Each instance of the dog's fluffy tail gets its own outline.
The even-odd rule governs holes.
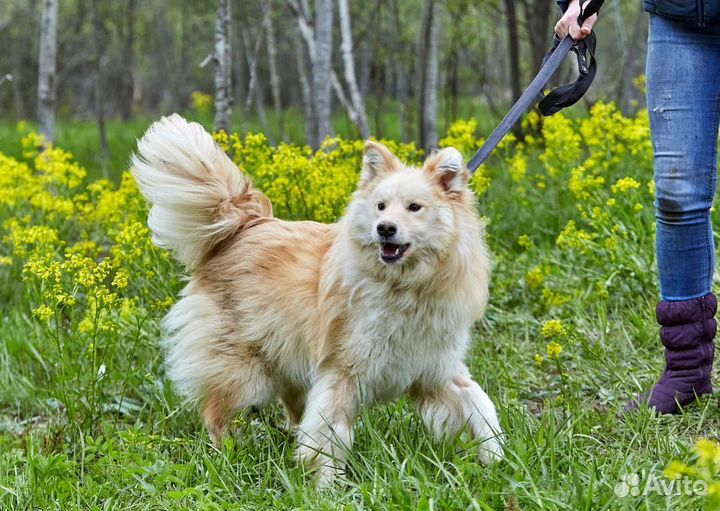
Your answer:
[[[132,157],[132,172],[143,195],[152,205],[148,220],[154,241],[158,246],[172,250],[178,260],[193,269],[215,245],[241,230],[250,223],[260,218],[273,216],[271,203],[263,194],[253,189],[249,178],[242,174],[206,131],[197,123],[187,121],[176,113],[154,123],[138,143],[138,153]]]

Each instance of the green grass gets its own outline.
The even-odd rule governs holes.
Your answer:
[[[336,487],[321,492],[294,459],[295,438],[283,428],[282,410],[276,404],[237,420],[234,435],[218,450],[210,444],[197,413],[175,397],[163,371],[158,311],[134,320],[107,340],[101,400],[66,383],[99,370],[91,355],[67,358],[47,327],[30,317],[32,297],[20,281],[8,283],[13,295],[0,313],[0,510],[69,509],[431,509],[697,510],[710,505],[702,496],[651,492],[621,497],[614,490],[628,475],[641,474],[640,490],[653,478],[668,483],[661,472],[672,459],[690,459],[696,437],[717,437],[720,432],[718,397],[707,397],[677,417],[653,417],[646,411],[625,417],[621,412],[628,398],[657,379],[664,366],[654,318],[655,290],[649,196],[634,198],[647,206],[641,215],[628,208],[614,219],[630,229],[621,246],[608,255],[587,257],[559,252],[554,240],[568,218],[577,218],[576,200],[554,180],[546,190],[536,189],[530,175],[522,184],[509,179],[504,161],[496,157],[490,171],[494,181],[480,208],[489,219],[489,240],[496,257],[489,312],[476,331],[468,360],[472,374],[495,402],[507,440],[505,461],[486,468],[478,463],[473,442],[465,437],[451,443],[434,441],[407,400],[364,410],[355,428],[356,436],[346,479]],[[547,341],[539,333],[544,320],[560,316],[569,329],[559,361],[534,362],[535,353],[545,354]],[[541,263],[553,266],[548,280],[554,291],[572,297],[566,305],[551,306],[523,280],[528,270]],[[91,166],[93,151],[92,125],[78,124],[58,131],[58,140]],[[145,120],[124,127],[111,125],[115,177],[135,137],[145,129]],[[182,284],[177,266],[159,267],[153,286],[175,295]],[[9,153],[19,150],[7,125],[0,132],[0,150]],[[610,299],[598,299],[594,284],[609,273]],[[649,177],[626,161],[614,172]],[[521,233],[531,237],[534,247],[525,251],[515,242]],[[541,168],[533,158],[530,168]]]
[[[513,501],[521,509],[698,509],[698,498],[654,496],[619,499],[613,489],[624,475],[644,471],[662,478],[662,469],[674,457],[687,457],[687,445],[698,435],[716,434],[720,425],[716,398],[707,399],[681,417],[656,419],[644,414],[623,419],[618,416],[624,398],[658,374],[661,363],[651,324],[650,306],[644,302],[636,311],[607,320],[588,314],[582,318],[589,330],[603,327],[591,352],[573,360],[568,370],[579,389],[569,405],[555,406],[556,382],[533,366],[532,355],[541,349],[536,339],[538,323],[524,311],[492,309],[477,335],[469,362],[475,376],[495,401],[507,438],[506,461],[488,468],[478,464],[472,443],[442,444],[433,440],[407,402],[376,407],[364,413],[356,428],[356,439],[347,484],[319,493],[293,459],[294,440],[282,427],[282,413],[277,405],[249,417],[239,433],[218,450],[211,446],[196,414],[176,400],[161,377],[155,330],[143,333],[130,371],[148,371],[143,384],[133,390],[122,414],[108,412],[87,431],[67,431],[68,424],[51,399],[53,382],[45,380],[42,361],[43,331],[28,331],[26,320],[14,316],[1,325],[4,341],[0,353],[3,413],[0,417],[0,501],[2,509],[332,509],[343,508],[394,509],[513,509]]]

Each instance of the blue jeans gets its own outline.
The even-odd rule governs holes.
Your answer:
[[[659,16],[651,15],[646,73],[647,99],[654,156],[654,172],[656,188],[656,253],[662,299],[672,301],[687,300],[705,295],[711,291],[715,262],[715,252],[710,212],[716,189],[717,174],[718,126],[720,118],[720,35],[704,34],[683,28]]]

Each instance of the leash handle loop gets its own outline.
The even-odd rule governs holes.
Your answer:
[[[585,6],[582,5],[582,0],[578,0],[580,1],[580,13],[578,17],[578,25],[582,26],[585,20],[597,13],[602,6],[605,0],[591,0],[585,4]]]

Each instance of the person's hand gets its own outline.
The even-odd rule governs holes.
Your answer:
[[[555,31],[560,39],[564,38],[568,34],[576,41],[583,39],[591,33],[593,26],[597,20],[597,13],[584,21],[582,28],[578,23],[578,17],[580,13],[580,0],[572,0],[564,14],[555,26]]]

